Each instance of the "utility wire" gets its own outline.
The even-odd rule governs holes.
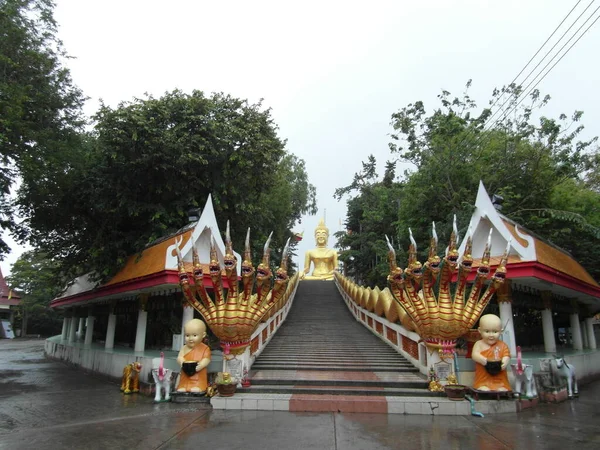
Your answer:
[[[526,95],[522,96],[521,100],[511,109],[507,111],[503,117],[504,118],[518,107],[529,95],[538,85],[552,70],[569,52],[575,45],[600,18],[600,13],[595,19],[584,31],[577,39],[544,74],[534,86],[528,91]],[[593,14],[600,9],[599,6],[586,21],[567,42],[561,49],[562,50],[573,38],[578,31],[591,19]],[[526,90],[537,78],[542,73],[540,72],[524,90]],[[542,70],[542,71],[558,56],[558,52],[553,59],[549,61],[546,65]]]
[[[531,63],[556,33],[581,2],[583,0],[579,0],[558,25],[551,34],[530,59],[527,63],[513,79],[510,84],[512,85]],[[589,8],[596,0],[592,0],[581,14],[575,19],[571,25],[540,61],[535,68],[530,71],[528,76],[523,81],[523,82],[527,80],[535,70],[547,57],[550,53],[563,38],[566,34]],[[486,127],[489,123],[498,113],[504,109],[504,105],[513,97],[511,95],[492,116],[488,117],[483,125],[483,131],[487,131]],[[470,129],[458,145],[459,148],[475,134],[476,130]],[[491,109],[500,101],[501,97],[499,95],[489,109]],[[498,119],[492,124],[492,126],[496,125]]]
[[[594,15],[600,8],[599,6],[591,13],[585,21],[572,35],[569,39],[559,50],[554,56],[540,71],[536,76],[518,96],[512,95],[508,98],[494,114],[486,119],[480,135],[471,143],[475,146],[481,143],[485,138],[484,132],[489,130],[495,126],[517,108],[558,63],[587,32],[596,22],[600,17],[599,15],[592,23],[562,55],[533,87],[525,94],[523,94],[548,66],[560,53]],[[581,14],[576,18],[568,29],[559,39],[523,81],[526,81],[564,37],[568,32],[596,0],[592,0]],[[536,53],[537,55],[543,47],[551,38],[565,21],[581,1],[579,0],[575,6],[571,10]],[[490,120],[499,112],[503,111],[505,104],[511,100],[517,103],[513,106],[509,105],[508,109],[502,113],[501,117],[490,123]],[[472,128],[461,141],[458,146],[460,148],[476,133]],[[530,63],[534,56],[519,73],[511,83],[512,84]],[[497,102],[500,96],[492,106],[493,107]]]
[[[525,92],[546,68],[560,53],[585,25],[600,8],[598,6],[590,15],[582,25],[574,32],[566,43],[559,49],[548,63],[540,70],[536,76],[521,92]],[[593,0],[579,16],[575,20],[560,38],[546,54],[530,72],[527,76],[521,83],[522,84],[526,82],[533,73],[549,55],[586,11],[596,1]],[[512,99],[514,95],[506,99],[499,109],[492,116],[487,119],[491,121],[496,114],[504,109],[504,105]],[[501,118],[497,119],[492,125],[492,127],[499,121],[503,120],[507,114],[504,114]],[[516,101],[523,94],[519,94],[515,100]]]
[[[512,85],[541,51],[551,39],[579,4],[583,0],[579,0],[576,4],[563,19],[551,34],[530,59],[527,63],[521,70],[513,79],[510,84]],[[580,15],[558,40],[550,50],[546,54],[535,67],[531,70],[529,74],[522,82],[522,83],[526,81],[533,72],[556,46],[564,37],[565,35],[573,26],[585,12],[596,0],[593,0]],[[499,96],[495,101],[490,107],[490,111],[500,99]],[[493,116],[488,119],[491,120]],[[500,108],[502,109],[503,104]]]

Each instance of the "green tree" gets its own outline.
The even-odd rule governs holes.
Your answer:
[[[53,18],[54,3],[50,0],[0,0],[0,258],[10,251],[1,235],[3,231],[16,232],[15,207],[9,196],[15,181],[20,176],[23,186],[34,189],[37,184],[49,183],[48,173],[67,170],[71,161],[68,150],[77,145],[81,120],[81,107],[84,100],[80,90],[73,85],[69,71],[61,62],[67,56],[56,34],[56,24]]]
[[[36,251],[31,251],[23,253],[12,267],[11,275],[6,279],[12,288],[19,291],[22,298],[20,309],[22,324],[21,322],[22,335],[31,334],[39,334],[47,336],[59,334],[61,330],[61,318],[59,313],[49,308],[50,301],[60,293],[63,287],[58,269],[58,264],[44,254]]]
[[[521,92],[520,87],[512,85],[495,91],[491,102],[507,97],[515,106],[514,114],[496,123],[485,124],[491,113],[487,108],[478,115],[473,114],[476,105],[465,92],[462,97],[452,99],[450,93],[443,91],[439,98],[442,106],[427,115],[423,104],[419,102],[402,109],[392,116],[393,136],[391,151],[417,168],[406,174],[405,196],[401,202],[399,226],[404,229],[412,226],[418,241],[427,242],[430,221],[439,221],[448,236],[452,217],[456,213],[464,235],[478,183],[482,180],[489,192],[501,195],[504,199],[502,213],[557,245],[570,251],[596,278],[600,277],[597,260],[591,259],[585,249],[594,247],[598,235],[597,218],[591,212],[600,205],[600,197],[585,185],[593,185],[593,161],[597,156],[597,149],[593,149],[596,138],[586,141],[577,140],[584,126],[580,124],[582,112],[576,111],[570,118],[563,114],[556,120],[540,114],[550,99],[534,90],[525,106],[517,108],[516,99]],[[581,247],[571,244],[576,234]],[[567,200],[571,195],[578,198],[577,202]]]
[[[412,230],[419,247],[419,258],[425,260],[432,222],[436,222],[440,245],[444,245],[450,235],[453,216],[457,215],[460,235],[464,236],[472,210],[478,184],[481,179],[490,193],[504,197],[502,213],[558,246],[569,251],[596,279],[600,279],[597,256],[598,250],[600,197],[597,186],[598,149],[594,148],[595,138],[587,141],[577,140],[584,127],[580,124],[582,113],[577,111],[570,118],[562,114],[557,120],[545,117],[540,113],[550,99],[534,90],[525,106],[517,108],[517,99],[521,88],[513,85],[494,91],[490,104],[506,98],[515,109],[513,114],[496,123],[490,120],[490,109],[485,109],[477,114],[477,106],[465,91],[461,97],[453,97],[445,90],[439,96],[440,106],[428,114],[422,101],[411,104],[392,115],[391,153],[401,161],[411,163],[412,169],[403,173],[402,188],[394,194],[397,204],[396,219],[388,219],[395,225],[397,240],[401,248],[408,248],[408,227]],[[363,163],[365,169],[349,187],[339,190],[340,195],[351,192],[373,173],[370,163]],[[353,204],[363,204],[369,194],[362,188],[356,197],[349,200],[349,220],[359,210]],[[357,256],[364,268],[369,264],[370,256]],[[375,236],[363,236],[364,242],[374,242]]]
[[[248,226],[253,227],[252,241],[263,243],[271,229],[277,232],[272,248],[281,248],[288,235],[291,224],[304,213],[314,211],[315,191],[308,181],[303,162],[287,153],[268,109],[224,94],[205,95],[197,90],[190,94],[174,91],[159,98],[149,97],[121,103],[116,109],[103,105],[95,117],[95,131],[83,141],[82,163],[66,174],[56,190],[49,189],[43,196],[28,196],[36,200],[22,205],[33,243],[48,254],[57,255],[75,273],[92,269],[103,278],[112,275],[128,257],[156,239],[173,232],[185,225],[189,208],[202,206],[211,192],[216,214],[222,220],[230,219],[234,244],[241,247]]]
[[[361,283],[372,287],[377,286],[385,286],[389,267],[387,261],[388,248],[384,236],[389,236],[392,241],[396,240],[396,233],[398,217],[398,202],[402,195],[403,186],[395,181],[395,162],[387,162],[383,178],[380,182],[376,170],[376,160],[371,154],[367,162],[363,162],[362,171],[355,174],[353,181],[349,186],[337,189],[334,196],[339,200],[344,196],[357,193],[347,201],[348,210],[345,224],[346,230],[335,234],[337,241],[336,246],[340,249],[339,258],[344,264],[346,275],[351,276]],[[398,254],[402,255],[402,251],[398,250]]]

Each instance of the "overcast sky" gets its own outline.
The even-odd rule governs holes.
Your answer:
[[[348,185],[369,154],[374,154],[381,168],[391,156],[388,150],[391,114],[414,101],[423,100],[428,111],[438,106],[436,99],[442,88],[459,95],[468,79],[474,79],[470,94],[482,108],[486,106],[494,87],[509,84],[578,1],[574,0],[468,1],[314,1],[292,2],[280,1],[125,0],[58,0],[55,15],[66,50],[75,58],[68,62],[75,83],[90,97],[85,109],[88,115],[95,113],[100,99],[112,106],[147,93],[157,97],[176,88],[186,91],[223,92],[255,102],[262,98],[280,129],[280,137],[287,140],[287,150],[305,160],[310,180],[317,188],[319,215],[305,218],[297,230],[306,230],[299,254],[314,246],[313,231],[326,209],[327,223],[333,233],[345,219],[345,202],[332,199],[334,189]],[[583,109],[587,137],[599,135],[600,107],[598,96],[600,25],[596,23],[538,86],[553,99],[545,114],[551,116]],[[582,0],[552,41],[552,45],[592,0]],[[19,247],[0,265],[5,275],[20,252]],[[593,4],[572,31],[599,5]],[[227,218],[217,218],[223,228]]]

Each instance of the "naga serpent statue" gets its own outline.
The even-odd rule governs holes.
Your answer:
[[[203,282],[203,271],[197,251],[193,248],[193,268],[191,273],[187,272],[179,247],[182,241],[176,242],[180,285],[188,303],[200,313],[210,329],[220,340],[223,348],[235,355],[242,354],[250,343],[251,336],[261,322],[268,318],[274,309],[281,307],[284,302],[289,279],[287,272],[289,238],[284,248],[280,266],[276,271],[272,287],[272,272],[270,268],[270,244],[272,232],[265,244],[262,261],[256,269],[252,265],[250,243],[250,229],[248,229],[245,244],[245,250],[241,268],[242,290],[239,289],[236,258],[233,251],[228,221],[227,225],[224,261],[225,274],[229,287],[225,297],[223,289],[222,269],[219,263],[214,238],[211,238],[209,273],[213,286],[213,299],[208,293]],[[256,292],[252,293],[254,284],[256,284]]]
[[[477,321],[495,293],[504,282],[510,241],[486,290],[482,293],[490,272],[491,230],[470,294],[466,295],[467,279],[472,267],[472,237],[469,229],[464,253],[459,263],[457,245],[458,235],[455,218],[447,253],[442,260],[437,254],[438,240],[434,223],[427,262],[422,265],[417,259],[417,246],[409,229],[411,243],[409,247],[408,266],[404,271],[397,266],[395,252],[387,236],[389,270],[388,281],[393,298],[404,310],[414,324],[415,331],[430,350],[439,350],[441,355],[453,354],[457,339],[467,334]],[[451,293],[451,279],[458,269],[458,276],[453,297]],[[437,295],[434,289],[439,276]]]

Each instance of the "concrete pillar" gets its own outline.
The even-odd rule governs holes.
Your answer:
[[[592,318],[586,318],[584,321],[585,326],[584,328],[586,336],[587,334],[588,347],[591,349],[596,349],[597,345],[595,337],[593,323],[594,319]]]
[[[580,325],[579,319],[579,315],[576,311],[575,313],[570,314],[570,321],[573,337],[573,350],[583,350],[583,344]]]
[[[137,326],[136,331],[136,336],[134,350],[136,352],[143,352],[145,349],[145,345],[147,322],[147,314],[146,307],[148,296],[148,294],[140,294],[140,308],[138,314]]]
[[[78,339],[82,339],[81,338],[83,335],[84,322],[85,318],[84,317],[80,317],[79,320],[78,327],[76,335]]]
[[[545,291],[540,294],[542,294],[542,299],[544,303],[544,309],[542,312],[542,321],[544,341],[544,349],[546,353],[556,353],[556,345],[553,321],[551,305],[551,291]]]
[[[584,321],[581,321],[580,323],[580,327],[582,339],[583,348],[589,348],[587,332]]]
[[[70,319],[70,318],[65,316],[63,319],[62,330],[61,336],[61,340],[63,341],[67,340],[68,336],[69,323]]]
[[[504,328],[502,336],[503,340],[509,347],[511,357],[517,357],[516,344],[512,307],[511,284],[511,280],[505,280],[505,281],[500,289],[497,293],[497,299],[499,306],[500,318]]]
[[[182,325],[181,334],[184,335],[184,327],[186,323],[194,318],[194,311],[193,307],[186,302],[186,303],[183,307]]]
[[[112,312],[108,315],[108,320],[107,329],[105,343],[105,349],[114,349],[114,340],[116,328],[116,315]]]
[[[95,320],[95,318],[92,314],[91,310],[87,318],[84,346],[91,346],[93,338],[93,332]]]
[[[68,342],[71,342],[69,343],[75,342],[76,338],[76,334],[77,328],[78,319],[76,316],[72,316],[69,331],[69,335]]]

